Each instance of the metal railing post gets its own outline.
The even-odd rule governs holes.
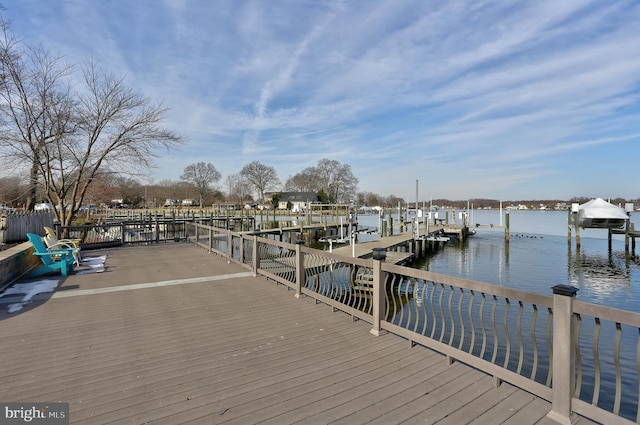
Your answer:
[[[304,254],[301,249],[304,244],[304,240],[298,240],[295,245],[296,261],[296,292],[294,296],[300,299],[305,277]]]
[[[227,231],[227,259],[228,263],[231,263],[231,261],[233,253],[233,237],[230,230],[228,228]]]
[[[569,425],[574,423],[578,416],[572,413],[572,399],[574,394],[576,374],[575,369],[575,357],[572,344],[576,321],[573,314],[573,302],[578,289],[568,285],[557,285],[553,288],[553,353],[552,376],[552,408],[546,416],[559,423]]]
[[[379,336],[385,333],[381,329],[381,321],[384,317],[386,308],[386,294],[384,285],[385,281],[384,271],[382,273],[382,264],[386,258],[386,248],[374,248],[373,251],[372,270],[373,276],[373,310],[373,326],[370,333],[376,336]]]
[[[210,254],[213,250],[213,246],[214,236],[215,235],[214,230],[212,227],[209,227],[208,230],[208,251]],[[196,229],[198,228],[196,224]]]

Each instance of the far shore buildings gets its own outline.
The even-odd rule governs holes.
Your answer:
[[[316,203],[318,200],[316,193],[312,192],[281,192],[279,201],[278,205],[278,209],[290,209],[294,212],[301,212],[307,210],[312,203]]]

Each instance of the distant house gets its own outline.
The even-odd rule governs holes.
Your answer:
[[[182,202],[182,206],[198,206],[199,204],[199,202],[197,200],[193,199],[183,199]]]
[[[51,204],[47,202],[41,202],[43,203],[35,204],[34,209],[34,211],[53,211],[53,208]]]
[[[282,192],[279,200],[278,209],[288,209],[289,206],[293,212],[302,212],[309,208],[309,205],[318,201],[317,195],[313,192]]]
[[[118,208],[122,207],[124,204],[124,199],[122,198],[115,198],[117,199],[112,199],[110,202],[111,207]]]

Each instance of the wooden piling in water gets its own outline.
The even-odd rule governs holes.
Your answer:
[[[579,221],[578,217],[578,213],[576,212],[573,217],[574,218],[574,222],[576,238],[576,249],[579,249],[581,244],[580,241]]]
[[[510,241],[510,216],[508,210],[505,214],[505,241],[508,242]]]
[[[571,225],[572,221],[572,216],[571,209],[568,209],[567,227],[568,229],[568,245],[571,245],[572,233],[572,229]]]

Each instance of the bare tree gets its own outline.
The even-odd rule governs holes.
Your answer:
[[[23,49],[6,33],[0,49],[0,64],[2,68],[0,87],[4,117],[1,135],[3,152],[6,156],[31,165],[31,186],[34,193],[36,185],[41,184],[47,200],[57,206],[54,210],[57,220],[64,226],[70,225],[82,203],[92,181],[105,173],[135,175],[151,167],[158,148],[170,149],[183,141],[180,137],[159,125],[168,109],[160,104],[153,104],[150,100],[135,92],[125,84],[124,79],[100,70],[94,62],[90,62],[82,69],[83,85],[79,91],[74,91],[68,82],[72,68],[63,63],[59,57],[52,56],[41,49]]]
[[[2,104],[0,108],[2,129],[0,136],[3,160],[14,169],[29,167],[29,191],[26,201],[26,208],[31,210],[37,201],[37,191],[40,180],[42,163],[47,161],[47,146],[63,137],[73,130],[72,120],[74,104],[70,95],[71,89],[64,79],[70,74],[71,67],[64,63],[61,57],[51,55],[40,47],[31,47],[25,46],[14,38],[7,25],[3,20],[0,24],[2,31],[0,42],[0,97]]]
[[[314,167],[308,167],[301,172],[296,174],[288,179],[285,184],[283,190],[293,192],[297,191],[302,192],[317,192],[321,187],[317,178],[316,171]]]
[[[309,191],[318,192],[323,191],[327,196],[329,202],[336,202],[350,199],[355,196],[358,182],[358,180],[353,174],[349,165],[341,163],[335,160],[322,159],[316,167],[308,167],[301,172],[288,179],[285,186],[286,190],[295,191]]]
[[[275,190],[281,183],[274,168],[263,164],[258,161],[254,161],[244,166],[240,172],[241,177],[246,180],[250,187],[256,190],[258,194],[259,202],[264,203],[264,193],[269,190]]]
[[[29,192],[26,208],[32,208],[40,187],[46,200],[55,205],[56,219],[63,225],[69,225],[80,207],[91,183],[105,174],[136,174],[153,165],[152,161],[158,148],[170,149],[183,141],[180,137],[159,126],[167,109],[160,104],[154,104],[125,85],[124,80],[99,70],[94,62],[89,62],[82,70],[83,83],[77,91],[71,86],[73,68],[64,62],[60,56],[51,55],[41,47],[28,47],[14,38],[5,22],[0,19],[0,150],[6,167],[29,169]]]
[[[199,205],[203,206],[203,198],[211,189],[211,185],[219,181],[221,177],[221,175],[212,163],[198,162],[187,166],[180,178],[186,181],[193,183],[197,189],[199,197]]]
[[[116,188],[117,176],[112,174],[100,174],[94,178],[85,195],[85,199],[88,203],[103,204],[109,205],[113,199],[120,197],[124,197]]]
[[[239,173],[228,175],[225,180],[225,184],[227,187],[227,200],[231,202],[239,202],[241,203],[247,200],[251,189],[249,184],[243,176]]]
[[[350,165],[341,163],[335,160],[322,159],[318,164],[316,168],[317,175],[322,185],[322,188],[326,191],[331,202],[345,201],[354,197],[357,189],[358,180],[352,173]]]
[[[144,186],[136,179],[124,176],[115,176],[112,180],[112,186],[116,194],[116,198],[122,198],[125,204],[129,205],[131,207],[136,207],[144,200]]]
[[[11,207],[19,207],[25,204],[26,200],[26,196],[28,192],[28,188],[25,182],[26,182],[25,176],[13,176],[9,177],[0,177],[0,204],[2,204]]]

